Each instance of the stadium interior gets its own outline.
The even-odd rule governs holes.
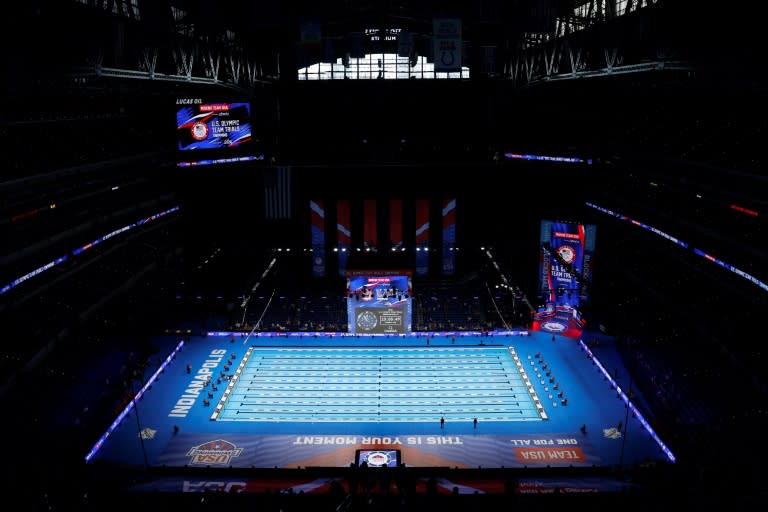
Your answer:
[[[8,467],[3,486],[31,510],[103,510],[114,507],[206,510],[228,506],[270,510],[412,510],[433,505],[452,510],[508,510],[515,507],[610,506],[638,509],[727,504],[754,510],[767,502],[766,445],[759,438],[768,426],[765,332],[758,324],[768,311],[767,178],[765,156],[767,81],[759,17],[737,4],[707,5],[687,0],[269,0],[29,0],[6,4],[0,128],[4,142],[0,182],[0,317],[6,333],[0,351],[0,401]],[[528,331],[546,298],[539,279],[542,219],[597,226],[593,274],[576,290],[557,290],[558,295],[589,291],[580,313],[586,321],[585,344],[614,344],[659,434],[677,457],[677,462],[581,468],[578,476],[635,482],[630,492],[520,494],[509,481],[565,475],[569,468],[477,469],[476,473],[504,483],[498,493],[374,493],[360,500],[333,486],[327,493],[135,492],[132,487],[164,477],[165,466],[89,465],[84,457],[165,356],[156,339],[203,339],[213,332],[346,333],[348,288],[337,252],[337,203],[351,204],[347,269],[413,269],[417,257],[417,201],[427,201],[433,236],[423,270],[413,277],[413,332]],[[224,136],[227,145],[200,149],[178,135],[182,106],[247,104],[247,141]],[[446,272],[439,221],[445,198],[456,200],[452,272]],[[322,270],[318,270],[310,228],[311,200],[327,205]],[[436,55],[436,20],[460,21],[458,46]],[[385,224],[393,200],[402,200],[402,238],[393,241]],[[253,468],[253,478],[278,481],[300,474],[296,470]],[[377,242],[368,241],[367,200],[378,210]],[[193,467],[182,468],[191,479],[228,480],[227,467],[212,476]],[[446,54],[461,61],[459,71],[437,71]]]

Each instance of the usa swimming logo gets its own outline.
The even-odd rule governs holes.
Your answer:
[[[368,455],[366,461],[369,466],[378,467],[385,466],[389,464],[391,459],[390,455],[386,453],[382,452],[373,452]]]
[[[566,330],[567,326],[562,323],[554,321],[549,321],[542,324],[542,329],[551,332],[562,332]]]
[[[567,245],[561,245],[557,250],[558,255],[562,258],[565,263],[570,264],[575,260],[576,256],[576,251],[571,247]]]
[[[220,439],[207,442],[191,448],[187,453],[187,457],[191,457],[189,465],[211,465],[228,466],[233,458],[238,456],[242,453],[243,449],[228,441]]]

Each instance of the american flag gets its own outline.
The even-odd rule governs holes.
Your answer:
[[[264,179],[265,209],[265,218],[269,220],[276,219],[291,219],[291,166],[276,166],[265,169]]]

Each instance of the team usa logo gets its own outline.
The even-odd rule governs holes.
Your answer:
[[[191,130],[191,134],[194,139],[198,141],[205,140],[208,136],[209,130],[207,125],[203,122],[198,121],[192,125]]]
[[[391,460],[390,455],[384,452],[371,452],[366,459],[367,466],[378,467],[388,466]]]
[[[191,448],[187,453],[187,456],[191,457],[189,465],[211,465],[228,466],[233,457],[238,457],[242,453],[243,449],[230,442],[225,440],[219,439],[207,442]]]
[[[549,332],[562,332],[566,330],[567,326],[562,323],[553,321],[549,321],[542,324],[542,329]]]
[[[566,245],[562,245],[557,249],[557,253],[559,256],[565,263],[570,264],[575,260],[576,254],[575,250],[570,246]]]

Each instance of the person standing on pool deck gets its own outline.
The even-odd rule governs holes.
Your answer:
[[[477,417],[474,417],[473,422],[473,428],[476,429],[477,429],[478,421]]]
[[[444,416],[441,416],[440,423],[440,428],[443,429],[445,421]]]

